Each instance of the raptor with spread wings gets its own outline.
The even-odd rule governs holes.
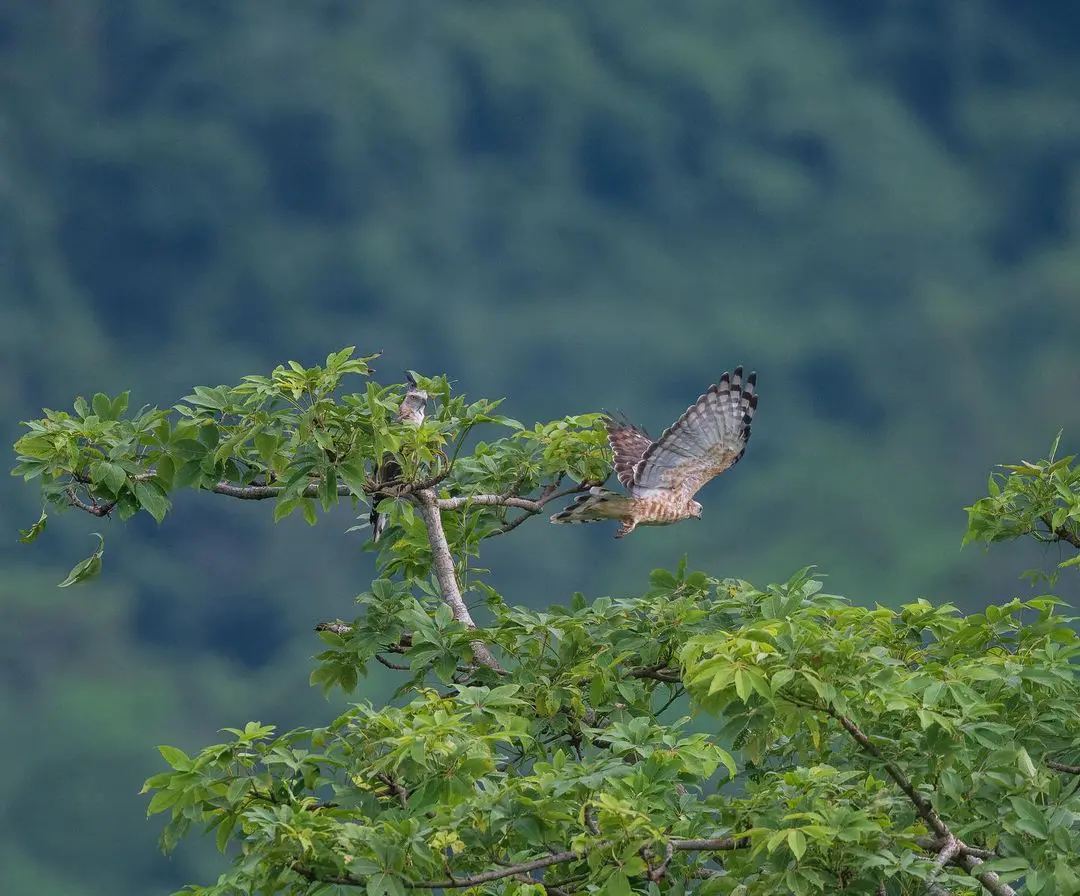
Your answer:
[[[711,479],[737,463],[745,451],[757,405],[756,371],[743,378],[743,367],[736,367],[730,375],[726,372],[655,441],[637,426],[608,417],[604,420],[614,457],[614,472],[629,494],[625,495],[596,487],[577,499],[575,503],[550,517],[553,523],[582,523],[614,518],[622,524],[615,537],[620,539],[640,525],[667,525],[684,519],[700,518],[703,506],[692,498]]]

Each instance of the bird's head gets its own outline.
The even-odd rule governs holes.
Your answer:
[[[693,518],[700,519],[702,516],[703,507],[698,501],[690,501],[690,511]]]

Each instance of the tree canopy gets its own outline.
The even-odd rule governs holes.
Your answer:
[[[1015,584],[1014,571],[1064,559],[1072,546],[1021,538],[984,553],[959,547],[963,516],[994,464],[1036,458],[1059,426],[1075,441],[1080,155],[1078,6],[1069,0],[963,3],[590,0],[586,3],[361,3],[342,0],[53,0],[0,4],[0,397],[9,445],[40,409],[130,389],[130,405],[169,406],[195,384],[231,383],[293,357],[309,367],[346,342],[386,350],[393,370],[452,371],[455,391],[508,397],[501,410],[526,422],[611,409],[657,432],[724,369],[743,362],[760,370],[766,408],[740,470],[705,490],[706,522],[652,530],[624,549],[601,531],[567,532],[541,525],[484,542],[485,580],[512,601],[537,610],[580,590],[591,596],[641,592],[651,570],[679,562],[765,584],[813,562],[833,592],[895,608],[919,595],[970,612],[1043,590]],[[0,730],[18,732],[0,750],[0,891],[58,896],[141,896],[216,876],[213,843],[194,841],[164,860],[152,847],[163,818],[147,824],[132,792],[156,767],[156,742],[195,751],[238,717],[273,719],[282,729],[319,724],[351,698],[331,689],[328,710],[309,696],[313,619],[331,619],[379,573],[364,530],[347,539],[348,500],[309,530],[301,508],[277,527],[265,503],[170,492],[167,526],[140,512],[129,520],[50,515],[48,550],[26,550],[16,539],[40,514],[37,492],[6,476],[0,483],[0,605]],[[107,573],[81,587],[54,588],[98,543]],[[350,697],[383,703],[396,673],[376,664]],[[1080,579],[1062,574],[1054,591],[1075,604]],[[57,829],[83,832],[56,849]]]
[[[436,406],[419,427],[393,421],[406,386],[374,383],[370,361],[345,348],[311,369],[294,362],[230,387],[198,387],[172,409],[128,412],[126,395],[77,400],[73,412],[46,411],[17,443],[20,476],[41,480],[47,506],[101,516],[166,515],[175,490],[190,488],[227,498],[273,502],[275,519],[298,511],[311,523],[342,499],[359,506],[378,490],[392,527],[380,543],[378,576],[360,596],[357,618],[319,622],[324,647],[311,678],[321,688],[351,691],[374,663],[401,676],[395,699],[383,705],[360,701],[326,724],[280,732],[271,724],[238,721],[226,740],[193,753],[162,745],[167,769],[148,779],[149,813],[168,813],[162,846],[170,851],[193,830],[210,832],[232,862],[216,883],[192,884],[184,892],[205,894],[354,892],[401,894],[416,889],[525,893],[818,893],[1068,893],[1080,890],[1074,858],[1080,851],[1080,638],[1050,593],[968,614],[920,599],[897,608],[865,607],[826,592],[810,568],[767,587],[686,568],[655,571],[641,594],[588,600],[580,593],[540,611],[513,604],[486,582],[479,558],[486,540],[516,531],[552,503],[608,476],[610,461],[597,415],[568,417],[530,427],[498,413],[498,400],[465,400],[441,377],[413,376]],[[1027,534],[1080,548],[1080,472],[1053,444],[1049,460],[1010,466],[990,480],[990,494],[969,507],[968,540],[989,542]],[[103,571],[103,542],[99,547],[63,584],[75,584]],[[397,481],[378,481],[374,469],[389,454],[401,469]],[[23,537],[32,542],[47,529],[48,512]],[[366,379],[362,390],[344,391],[356,375]]]

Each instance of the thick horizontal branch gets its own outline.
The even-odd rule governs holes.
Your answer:
[[[284,490],[284,486],[258,485],[249,485],[243,486],[221,481],[210,489],[213,493],[243,500],[265,500],[277,498]],[[315,498],[319,493],[319,482],[313,482],[298,492],[298,496]],[[352,496],[352,491],[347,485],[339,484],[337,488],[337,496],[342,497]]]
[[[627,673],[631,678],[650,679],[667,683],[677,683],[681,681],[681,672],[677,669],[671,668],[664,666],[657,666],[632,669]]]
[[[470,506],[504,506],[526,510],[532,513],[538,513],[542,510],[543,506],[539,501],[520,497],[515,495],[504,495],[483,494],[476,495],[437,499],[437,506],[442,510],[455,510]]]
[[[540,513],[546,505],[553,501],[588,490],[596,483],[586,481],[562,491],[557,491],[561,476],[543,490],[540,496],[535,499],[525,498],[515,493],[510,492],[503,494],[486,494],[437,499],[440,510],[456,510],[471,506],[503,506],[524,511],[520,516],[508,521],[488,534],[490,536],[505,534],[521,525],[524,521]]]
[[[206,490],[213,493],[241,500],[271,500],[280,496],[287,487],[280,485],[256,484],[240,485],[223,480]],[[420,490],[433,487],[447,477],[449,469],[443,468],[425,480],[392,484],[364,483],[364,494],[371,494],[377,490],[391,497],[405,497]],[[84,502],[75,495],[74,490],[69,489],[68,494],[70,505],[96,516],[104,516],[111,512],[115,502],[104,504]],[[319,480],[314,480],[295,494],[300,497],[315,498],[320,496],[321,484]],[[145,482],[153,479],[158,473],[154,468],[128,477],[132,482]],[[337,497],[350,497],[356,493],[347,485],[341,482],[336,489]],[[74,473],[71,478],[83,485],[92,485],[92,480],[84,473]]]
[[[581,861],[591,853],[601,851],[614,845],[610,842],[603,842],[587,849],[558,852],[529,861],[500,867],[489,871],[457,878],[452,877],[439,880],[401,881],[405,889],[462,889],[528,873],[556,865]],[[670,840],[668,847],[672,852],[695,852],[730,851],[750,847],[749,838],[722,837],[713,839]],[[351,875],[333,875],[323,876],[299,863],[294,863],[292,869],[307,880],[344,886],[366,887],[366,879]]]

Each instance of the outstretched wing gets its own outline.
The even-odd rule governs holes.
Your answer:
[[[614,469],[621,484],[628,489],[632,487],[634,479],[634,469],[641,461],[647,449],[652,445],[653,441],[643,430],[631,424],[606,416],[603,421],[607,431],[609,443],[614,453]]]
[[[743,455],[750,434],[751,424],[757,405],[756,372],[752,372],[743,382],[743,368],[738,366],[730,376],[727,372],[645,451],[644,455],[633,471],[632,493],[638,495],[653,489],[664,489],[679,492],[688,500],[707,482],[736,463]]]

